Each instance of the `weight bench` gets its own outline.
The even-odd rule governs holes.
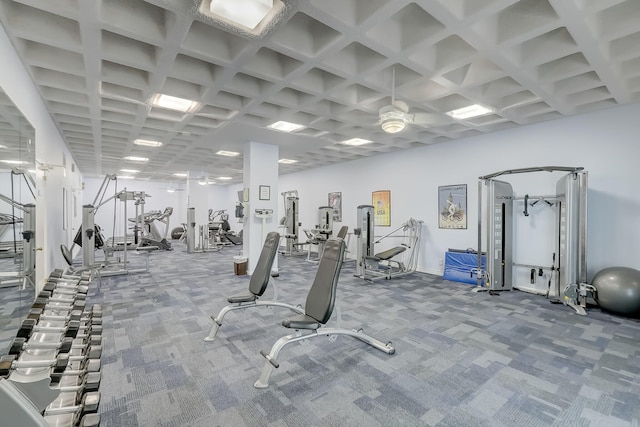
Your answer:
[[[406,270],[404,263],[393,259],[396,256],[406,251],[407,247],[403,245],[392,248],[376,254],[372,256],[366,256],[365,261],[367,264],[364,272],[365,274],[365,279],[374,280],[374,277],[366,277],[369,276],[374,276],[377,278],[391,279],[395,273],[404,273]],[[386,265],[381,265],[380,262],[386,262]],[[369,264],[369,262],[373,262],[377,264]]]
[[[326,243],[313,284],[310,289],[306,300],[304,313],[291,318],[286,319],[281,323],[284,327],[297,330],[294,334],[285,336],[276,341],[268,355],[262,350],[261,355],[267,359],[260,378],[253,384],[257,388],[264,388],[268,387],[271,374],[274,368],[280,367],[277,359],[282,348],[291,343],[319,336],[326,335],[332,338],[338,335],[347,335],[358,339],[388,354],[395,354],[395,349],[390,342],[386,344],[363,333],[362,329],[352,330],[336,328],[328,328],[322,327],[331,317],[335,304],[337,284],[343,262],[345,243],[343,239],[330,239]],[[302,334],[299,330],[309,330],[308,334]]]
[[[295,306],[277,301],[277,292],[274,284],[274,301],[259,301],[259,299],[264,293],[271,279],[271,270],[277,253],[280,235],[276,232],[269,232],[266,237],[265,242],[256,266],[249,282],[249,292],[244,294],[228,297],[227,300],[229,304],[220,311],[216,317],[212,316],[214,323],[208,336],[204,338],[204,341],[214,341],[215,337],[224,317],[229,311],[254,307],[265,306],[263,307],[276,306],[286,308],[301,314],[305,311],[300,307]]]

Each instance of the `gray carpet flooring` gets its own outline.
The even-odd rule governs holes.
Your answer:
[[[354,276],[354,263],[345,263],[338,286],[337,309],[327,325],[363,329],[367,334],[394,345],[397,354],[388,355],[350,337],[342,336],[333,341],[323,336],[284,347],[268,389],[253,388],[265,362],[258,351],[268,351],[277,339],[290,333],[280,322],[294,313],[282,308],[258,308],[229,312],[214,342],[203,342],[212,325],[211,317],[226,305],[226,297],[247,291],[249,277],[234,275],[233,259],[238,247],[223,248],[222,252],[187,254],[181,244],[173,243],[175,251],[152,253],[149,273],[104,278],[92,285],[88,302],[104,304],[101,409],[102,426],[637,426],[640,422],[640,322],[591,308],[586,316],[579,316],[565,306],[551,304],[543,297],[515,291],[493,295],[471,292],[472,287],[423,273],[369,284]],[[317,266],[299,257],[279,257],[279,277],[275,279],[279,300],[303,305]],[[0,294],[0,350],[25,310],[16,290],[1,289]],[[274,290],[270,287],[262,299],[272,299]]]

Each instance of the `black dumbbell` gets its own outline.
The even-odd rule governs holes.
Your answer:
[[[28,351],[32,349],[36,350],[39,349],[57,349],[61,353],[69,353],[72,348],[74,340],[70,337],[65,337],[60,341],[55,343],[37,342],[29,342],[26,338],[20,337],[16,337],[12,342],[8,354],[11,355],[19,355],[23,351]]]
[[[55,269],[50,275],[49,277],[55,278],[59,278],[62,277],[63,271],[62,269]]]
[[[63,297],[73,296],[78,295],[86,295],[86,292],[81,292],[77,285],[70,286],[62,284],[56,283],[48,282],[43,285],[42,291],[49,292],[53,295],[59,295]]]
[[[57,281],[48,280],[43,287],[43,290],[51,291],[52,290],[59,290],[66,293],[71,292],[77,293],[86,294],[88,290],[87,284],[80,284],[78,281],[72,282],[64,280],[55,280]]]
[[[44,290],[39,292],[38,297],[46,298],[50,301],[68,303],[72,303],[76,300],[82,300],[86,299],[86,294],[77,293],[72,295],[59,292],[57,290],[53,291],[48,291]]]
[[[64,372],[52,372],[50,375],[52,385],[60,384],[63,378],[71,376],[72,377],[76,377],[92,373],[100,372],[101,368],[101,359],[92,359],[86,358],[81,360],[69,361],[67,368]]]
[[[71,301],[64,302],[56,301],[52,301],[48,298],[41,297],[37,297],[32,305],[32,308],[45,308],[59,310],[67,310],[69,311],[78,309],[83,310],[86,305],[86,300],[82,299]]]
[[[69,362],[68,354],[63,353],[59,353],[56,358],[52,359],[30,360],[19,360],[16,355],[8,355],[0,357],[0,376],[7,376],[12,369],[24,369],[33,368],[52,367],[52,373],[59,374],[64,372]]]
[[[43,320],[68,321],[75,320],[80,321],[89,317],[86,312],[84,312],[81,310],[51,310],[45,311],[45,309],[39,308],[32,308],[28,314],[27,318],[37,320],[35,321]]]
[[[81,325],[80,321],[71,321],[67,322],[63,325],[57,326],[41,326],[37,324],[36,320],[27,318],[22,323],[16,335],[19,338],[29,338],[33,332],[41,332],[62,333],[66,337],[70,337],[75,338],[77,335]]]

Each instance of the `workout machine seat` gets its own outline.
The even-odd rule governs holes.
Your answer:
[[[252,302],[257,300],[258,296],[254,294],[242,294],[244,295],[239,295],[228,297],[227,300],[230,304],[234,304],[248,302]]]
[[[379,261],[387,261],[403,252],[407,249],[405,246],[399,246],[384,251],[379,253],[372,257],[368,257],[369,259],[373,259]]]
[[[281,323],[284,327],[292,329],[304,329],[317,330],[321,325],[319,321],[314,318],[305,314],[291,318],[286,319]]]
[[[331,317],[335,304],[337,285],[344,257],[345,243],[343,239],[336,238],[328,240],[325,246],[314,281],[307,296],[304,313],[301,315],[286,319],[281,323],[284,327],[296,329],[296,333],[285,336],[276,341],[269,354],[261,351],[262,355],[267,359],[261,376],[254,385],[257,388],[264,388],[268,387],[271,374],[274,368],[279,368],[277,357],[284,346],[291,343],[322,335],[334,336],[339,335],[347,335],[358,339],[388,354],[395,354],[395,348],[365,334],[361,330],[351,330],[335,328],[324,328],[323,326]],[[303,335],[299,331],[300,329],[312,331]]]
[[[277,293],[274,286],[274,301],[257,301],[264,294],[271,279],[271,270],[277,253],[280,236],[278,232],[269,232],[266,237],[265,242],[256,266],[250,279],[248,293],[232,296],[227,298],[229,305],[223,308],[218,315],[212,318],[214,323],[208,336],[203,339],[206,341],[213,341],[225,315],[230,311],[240,309],[259,306],[277,306],[290,309],[298,313],[305,313],[302,308],[277,301]]]

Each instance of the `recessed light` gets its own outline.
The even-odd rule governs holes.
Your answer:
[[[210,8],[210,12],[231,21],[236,24],[254,30],[258,25],[271,11],[273,7],[273,0],[211,0]]]
[[[188,177],[188,174],[186,173],[174,173],[173,176],[179,177],[183,178]]]
[[[342,141],[343,144],[348,145],[354,146],[358,146],[370,143],[373,141],[360,138],[353,138],[348,140]]]
[[[130,173],[134,173],[132,174],[139,173],[139,170],[133,169],[120,169],[121,172]]]
[[[119,179],[123,179],[127,180],[130,179],[134,179],[134,177],[129,175],[118,175],[117,178]]]
[[[194,110],[199,104],[198,102],[191,100],[172,96],[164,94],[158,94],[153,97],[151,102],[155,106],[162,108],[184,112],[190,112]]]
[[[268,128],[284,132],[294,132],[298,130],[302,129],[306,126],[298,124],[284,121],[278,121],[276,122],[271,124],[266,127]]]
[[[124,157],[124,160],[133,162],[142,163],[150,161],[148,160],[150,159],[145,157],[131,156],[128,156]]]
[[[222,150],[217,151],[215,154],[223,156],[227,156],[232,157],[240,155],[240,154],[241,153],[237,152]]]
[[[478,104],[474,104],[469,106],[447,112],[446,114],[455,119],[459,119],[460,120],[489,114],[493,112],[493,110]]]
[[[284,164],[291,164],[299,162],[296,160],[283,158],[278,161],[278,162]]]
[[[158,147],[162,146],[162,142],[154,140],[139,139],[135,139],[133,142],[137,145],[152,147]]]
[[[221,176],[216,178],[219,180],[230,180],[233,178],[231,177],[225,176]]]
[[[4,145],[0,145],[0,149],[5,149],[8,148]]]
[[[26,161],[14,160],[2,160],[2,162],[9,164],[13,164],[17,165],[24,164],[28,163]]]

